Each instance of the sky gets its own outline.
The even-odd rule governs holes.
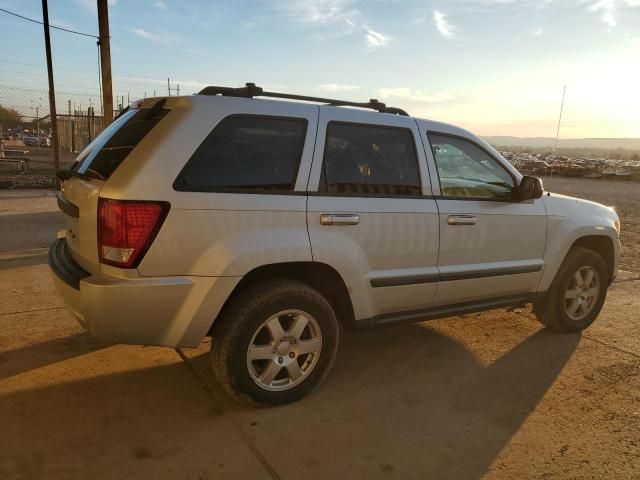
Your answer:
[[[407,110],[413,116],[457,124],[481,135],[508,135],[524,137],[555,137],[563,87],[567,86],[560,138],[608,137],[640,137],[640,0],[218,0],[109,0],[114,94],[131,98],[167,94],[167,78],[185,94],[195,93],[205,85],[240,86],[249,81],[272,90],[364,101],[373,98]],[[28,90],[47,88],[42,26],[0,12],[0,104],[10,105],[19,88]],[[98,92],[98,54],[94,39],[53,30],[52,43],[57,90],[81,94]],[[49,0],[50,24],[97,35],[96,0]],[[0,0],[0,7],[41,21],[41,0]],[[29,105],[47,101],[46,95],[28,99]]]

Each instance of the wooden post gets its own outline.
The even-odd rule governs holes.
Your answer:
[[[40,130],[39,111],[39,107],[36,107],[36,127],[37,135],[36,133],[37,141],[37,150],[40,150]]]
[[[113,104],[112,81],[110,50],[110,40],[108,10],[108,0],[97,0],[99,32],[100,61],[101,61],[103,104],[103,119],[105,127],[113,121]]]
[[[55,94],[53,72],[51,48],[49,24],[48,7],[47,0],[42,0],[43,20],[47,66],[48,74],[49,94],[50,116],[52,135],[52,145],[54,165],[56,171],[60,168],[59,148],[56,111]],[[56,183],[59,189],[59,182]]]

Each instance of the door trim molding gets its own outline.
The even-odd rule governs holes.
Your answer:
[[[530,265],[509,267],[505,267],[457,272],[444,272],[420,275],[412,275],[374,278],[370,280],[370,285],[374,288],[400,286],[429,283],[462,280],[529,273],[534,273],[542,270],[542,264]]]
[[[373,288],[400,286],[404,286],[417,284],[434,283],[440,280],[440,273],[430,273],[430,274],[399,276],[375,278],[370,280],[370,283]]]

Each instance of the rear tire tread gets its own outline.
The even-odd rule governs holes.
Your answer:
[[[233,367],[230,362],[234,346],[238,341],[238,337],[245,332],[245,324],[242,320],[247,318],[254,311],[273,303],[279,299],[294,296],[301,297],[312,303],[325,303],[324,307],[333,315],[331,320],[335,325],[335,332],[336,340],[334,346],[327,342],[326,349],[323,341],[323,355],[330,355],[329,364],[324,366],[324,370],[314,386],[303,395],[307,395],[316,389],[326,377],[330,370],[336,355],[338,338],[338,325],[332,308],[325,298],[318,292],[302,282],[284,279],[271,279],[258,282],[245,288],[233,298],[220,314],[213,327],[211,346],[212,354],[211,359],[213,369],[217,379],[227,394],[239,403],[252,406],[261,406],[288,403],[288,401],[259,401],[235,387],[237,383],[232,373]],[[290,394],[300,387],[295,387],[286,393]],[[296,395],[289,395],[296,398],[290,401],[294,401],[298,399]],[[300,386],[306,385],[304,381]]]

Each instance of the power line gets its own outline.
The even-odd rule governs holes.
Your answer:
[[[76,31],[58,26],[50,25],[50,29],[51,28],[83,36],[94,38],[100,40],[100,37],[95,35],[85,33]],[[41,25],[44,25],[44,22],[27,17],[5,9],[0,7],[0,11],[13,16]]]

